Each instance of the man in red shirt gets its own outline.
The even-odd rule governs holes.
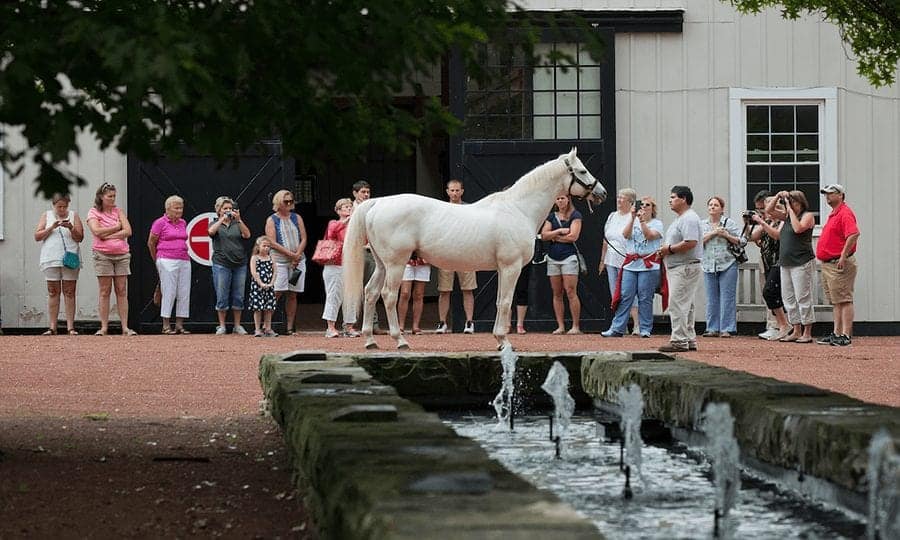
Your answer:
[[[821,263],[823,287],[829,301],[833,306],[833,332],[818,340],[818,344],[838,346],[847,346],[851,344],[852,327],[854,318],[853,295],[857,267],[854,255],[859,235],[859,231],[855,214],[845,202],[845,188],[839,184],[829,184],[820,190],[832,210],[824,226],[816,248],[816,255]]]

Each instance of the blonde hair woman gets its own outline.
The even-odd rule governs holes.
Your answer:
[[[42,213],[34,234],[35,240],[42,243],[40,255],[40,267],[45,276],[48,290],[49,329],[43,335],[55,335],[57,330],[60,302],[60,292],[65,298],[65,312],[68,334],[77,335],[74,324],[76,301],[76,285],[80,268],[71,268],[63,265],[63,258],[67,251],[80,256],[79,244],[84,238],[83,224],[77,214],[69,209],[70,199],[68,195],[56,194],[50,199],[53,209]]]
[[[189,318],[191,275],[191,263],[187,248],[187,224],[183,218],[184,208],[184,200],[176,195],[166,198],[164,215],[156,219],[151,226],[147,244],[151,257],[155,262],[160,282],[161,299],[160,312],[163,334],[185,334],[190,333],[183,327],[184,319]],[[176,316],[174,329],[170,327],[170,319],[174,308]]]
[[[298,299],[297,295],[304,291],[306,272],[306,259],[304,253],[307,243],[307,236],[303,219],[293,211],[295,199],[291,191],[281,189],[273,197],[273,214],[266,220],[265,233],[270,242],[272,258],[274,262],[276,279],[274,288],[277,299],[285,295],[286,333],[290,335],[296,335],[294,330]],[[290,277],[296,268],[301,272],[296,282],[290,283]]]
[[[251,233],[231,198],[220,195],[213,206],[218,218],[208,227],[208,233],[212,240],[213,253],[212,258],[212,275],[216,298],[216,309],[219,323],[215,331],[216,335],[226,334],[226,318],[228,309],[232,311],[234,324],[232,333],[245,336],[247,332],[241,324],[241,315],[244,308],[244,294],[247,275],[247,259],[243,241],[250,238]]]

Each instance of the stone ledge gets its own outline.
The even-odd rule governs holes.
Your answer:
[[[420,406],[399,397],[394,390],[374,380],[348,357],[330,357],[326,362],[285,360],[281,355],[265,355],[260,362],[259,377],[274,418],[282,425],[298,483],[323,537],[344,538],[407,538],[419,540],[463,537],[476,539],[501,538],[603,538],[593,525],[551,494],[535,488],[489,457],[477,443],[457,435],[434,415],[423,411]],[[344,408],[370,405],[391,406],[397,421],[332,421],[332,416]],[[351,385],[330,383],[335,377],[319,377],[320,383],[310,382],[311,374],[351,375]]]
[[[866,493],[867,448],[873,433],[884,427],[900,443],[900,412],[895,408],[867,403],[839,394],[800,384],[784,382],[677,358],[669,362],[649,361],[628,361],[605,353],[584,357],[581,377],[584,390],[594,398],[614,403],[618,387],[632,383],[641,385],[645,404],[643,416],[660,420],[675,427],[699,431],[703,409],[708,402],[728,402],[735,417],[734,431],[742,452],[756,460],[824,479],[858,494]]]

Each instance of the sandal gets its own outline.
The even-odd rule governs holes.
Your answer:
[[[413,328],[412,333],[414,335],[420,335],[422,334],[422,330],[419,328]]]
[[[41,335],[48,336],[53,335],[57,335],[57,331],[54,329],[48,329],[48,330],[42,333]]]
[[[171,328],[166,328],[161,331],[161,334],[168,335],[172,335],[176,334],[176,331]]]
[[[781,342],[794,342],[798,340],[798,336],[792,333],[778,340]]]
[[[558,328],[556,330],[552,331],[551,335],[561,335],[565,333],[564,329]]]
[[[806,343],[810,343],[813,341],[811,337],[802,336],[795,341],[795,343],[800,343],[804,344]]]
[[[106,336],[107,334],[105,330],[101,329],[94,333],[95,336]]]
[[[517,334],[526,334],[526,331],[524,327],[518,327],[517,330]]]
[[[191,333],[191,332],[183,328],[176,328],[174,332],[176,334],[184,334],[186,335]]]
[[[136,336],[139,334],[134,330],[129,328],[129,329],[124,330],[123,333],[124,336]]]
[[[74,329],[70,329],[67,331],[69,335],[79,335],[79,333]]]
[[[573,328],[566,332],[567,335],[580,335],[583,333],[577,328]]]

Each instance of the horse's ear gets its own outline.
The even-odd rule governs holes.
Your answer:
[[[576,157],[577,151],[577,147],[575,147],[573,146],[569,154],[569,157],[572,158]]]

